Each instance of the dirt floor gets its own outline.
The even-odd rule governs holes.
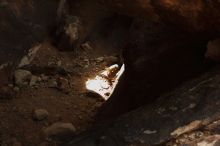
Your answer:
[[[86,43],[76,52],[60,52],[49,43],[49,40],[43,43],[34,45],[33,48],[38,48],[34,55],[29,52],[31,60],[25,65],[20,67],[31,72],[33,76],[38,78],[38,80],[34,81],[32,85],[16,85],[14,79],[5,89],[5,97],[0,100],[0,146],[14,146],[18,144],[25,146],[52,145],[56,145],[56,142],[50,141],[45,139],[42,132],[45,128],[54,123],[61,122],[72,123],[76,129],[76,134],[83,132],[91,126],[94,121],[94,118],[99,108],[104,102],[102,98],[96,95],[88,94],[84,83],[90,78],[92,78],[105,68],[114,63],[109,60],[108,57],[114,55],[114,56],[120,54],[119,50],[109,50],[103,51],[102,49],[98,49],[90,43]],[[48,116],[43,120],[37,120],[33,118],[33,111],[38,109],[43,109],[48,112]]]

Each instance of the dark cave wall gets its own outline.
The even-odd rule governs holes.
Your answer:
[[[130,31],[130,37],[127,44],[123,47],[123,54],[125,66],[125,72],[118,86],[112,96],[103,107],[98,117],[105,119],[111,118],[136,108],[144,104],[152,103],[162,94],[171,90],[184,81],[197,75],[210,67],[205,61],[204,55],[206,50],[208,39],[197,35],[193,35],[168,26],[162,23],[146,21],[142,19],[138,19],[133,22],[133,25]]]
[[[103,107],[98,117],[102,117],[104,119],[110,118],[138,107],[141,105],[151,103],[160,95],[167,92],[183,82],[198,75],[210,67],[210,64],[206,62],[204,55],[207,48],[208,41],[219,36],[219,30],[218,26],[220,18],[219,12],[219,1],[207,1],[203,0],[197,1],[157,0],[153,1],[132,1],[116,1],[119,3],[110,3],[113,1],[106,1],[105,5],[111,10],[131,16],[135,16],[133,24],[130,30],[129,39],[123,49],[123,54],[126,70],[116,91]],[[129,14],[136,8],[136,13]],[[132,5],[132,2],[136,2],[136,5]]]
[[[48,1],[40,0],[2,0],[0,3],[0,61],[0,65],[8,62],[10,66],[14,66],[13,64],[17,62],[17,61],[32,45],[45,39],[47,36],[53,25],[55,25],[56,21],[57,12],[58,0],[46,0]],[[6,83],[10,73],[12,67],[8,67],[0,70],[1,74],[0,84]]]
[[[137,17],[143,17],[147,19],[154,18],[151,20],[157,20],[165,22],[168,25],[174,26],[185,30],[192,33],[199,32],[204,32],[208,34],[216,34],[216,31],[220,30],[218,26],[220,22],[219,17],[220,16],[219,12],[220,2],[217,0],[104,0],[100,0],[107,9],[114,11],[127,15]]]

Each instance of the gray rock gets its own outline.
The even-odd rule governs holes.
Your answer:
[[[30,80],[32,75],[30,71],[19,69],[14,72],[14,77],[16,85],[20,86],[27,85],[27,84]]]
[[[46,119],[47,119],[47,118],[49,114],[47,110],[43,109],[37,109],[33,112],[33,116],[34,120],[36,120],[40,121]]]
[[[69,123],[65,123],[57,122],[59,123],[55,123],[43,130],[43,132],[46,137],[46,138],[50,138],[54,140],[60,141],[65,140],[70,140],[72,136],[73,137],[76,133],[76,130],[74,126],[72,125],[74,124]]]

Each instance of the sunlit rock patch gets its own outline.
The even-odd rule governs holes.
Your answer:
[[[119,65],[115,64],[107,68],[99,74],[94,78],[92,79],[88,79],[86,82],[86,87],[89,91],[94,92],[100,95],[106,100],[111,96],[114,91],[115,88],[118,83],[119,79],[123,73],[125,69],[125,65],[123,64],[120,69]]]

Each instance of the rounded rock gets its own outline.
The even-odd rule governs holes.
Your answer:
[[[72,136],[73,137],[76,133],[76,128],[72,125],[74,124],[69,123],[65,123],[60,122],[56,123],[55,123],[45,129],[44,130],[43,132],[46,137],[49,138],[53,139],[54,140],[61,141],[66,140],[70,140]]]
[[[34,120],[42,121],[43,120],[47,119],[47,118],[49,114],[47,110],[43,109],[36,109],[35,111],[34,109],[33,116]]]

